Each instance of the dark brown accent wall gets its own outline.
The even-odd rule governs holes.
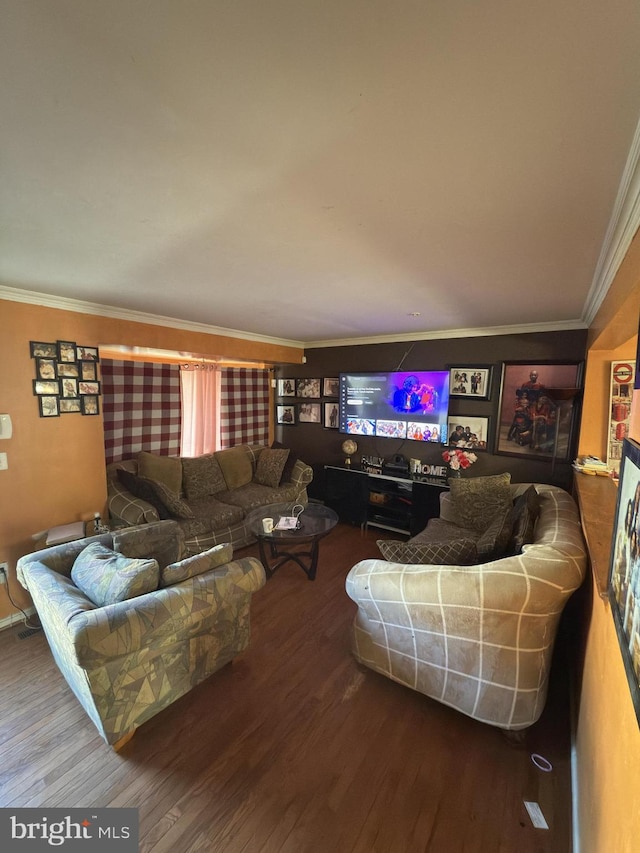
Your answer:
[[[584,360],[586,351],[587,330],[457,338],[450,339],[306,349],[306,364],[281,366],[277,370],[277,378],[332,377],[342,372],[385,370],[431,370],[444,369],[453,364],[478,365],[494,365],[490,401],[482,401],[451,398],[450,414],[490,416],[490,451],[478,453],[478,461],[469,472],[474,476],[510,471],[513,482],[549,482],[571,490],[571,463],[556,463],[553,472],[551,463],[546,461],[531,461],[511,456],[494,454],[493,450],[500,398],[502,363],[508,361],[546,362]],[[303,424],[292,426],[276,425],[276,438],[315,468],[315,477],[310,491],[312,496],[322,498],[324,487],[323,465],[340,464],[344,457],[340,447],[346,436],[336,430],[326,428],[321,424]],[[442,445],[424,445],[416,442],[358,436],[358,458],[364,453],[389,458],[399,454],[434,464],[441,464]],[[297,402],[292,397],[275,402]]]

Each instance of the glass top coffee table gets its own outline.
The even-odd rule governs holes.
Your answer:
[[[310,503],[303,508],[290,502],[268,505],[251,511],[247,517],[247,523],[252,534],[256,536],[260,552],[260,557],[268,578],[272,577],[275,571],[287,562],[293,561],[302,569],[310,580],[315,580],[319,550],[319,541],[335,527],[338,521],[338,516],[332,509],[320,504]],[[297,515],[297,526],[286,529],[278,529],[282,518],[295,518]],[[290,550],[295,546],[310,545],[308,550]],[[273,529],[269,530],[269,518],[273,523]]]

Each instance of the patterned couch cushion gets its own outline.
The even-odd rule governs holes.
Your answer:
[[[289,453],[289,449],[277,449],[267,448],[262,451],[258,460],[254,479],[256,483],[273,488],[277,488],[280,484]]]
[[[118,479],[127,490],[133,495],[149,503],[156,509],[161,520],[169,519],[170,515],[165,505],[157,496],[156,491],[149,480],[124,469],[117,469],[117,475]]]
[[[113,550],[133,559],[148,558],[156,559],[161,570],[168,565],[177,561],[184,555],[184,534],[177,523],[169,524],[152,523],[134,527],[124,528],[113,532]],[[167,526],[171,532],[167,534]]]
[[[497,514],[477,540],[478,557],[482,561],[489,561],[499,559],[506,555],[512,535],[514,525],[515,515],[513,507],[507,509]]]
[[[243,512],[239,507],[223,502],[217,497],[210,496],[190,504],[193,515],[192,519],[179,522],[187,538],[194,535],[200,535],[208,530],[222,528],[243,521]]]
[[[240,488],[230,491],[221,493],[217,496],[221,501],[240,508],[246,513],[253,509],[275,503],[284,503],[297,500],[298,492],[295,486],[281,486],[275,489],[252,482]]]
[[[514,515],[513,532],[507,547],[510,555],[520,554],[524,545],[533,543],[535,524],[539,514],[540,499],[535,486],[531,485],[524,493],[517,498],[514,504]]]
[[[182,483],[185,494],[189,501],[196,501],[225,490],[227,486],[219,462],[214,454],[207,454],[194,458],[182,457],[183,478]]]
[[[180,494],[182,486],[182,462],[178,457],[162,456],[154,454],[144,451],[140,451],[137,455],[138,469],[138,474],[151,480],[163,483],[169,489],[176,494]]]
[[[155,493],[157,499],[165,506],[169,518],[182,519],[189,519],[194,517],[193,512],[188,504],[175,492],[174,492],[162,482],[153,480],[147,480],[151,487]]]
[[[157,590],[159,579],[159,567],[156,559],[132,559],[116,552],[97,542],[89,545],[77,556],[71,571],[71,578],[77,587],[95,604],[100,607],[130,599]]]
[[[279,441],[273,441],[271,447],[273,449],[288,449],[289,453],[281,477],[281,483],[284,484],[291,482],[295,464],[298,460],[298,457],[293,450],[286,448]]]
[[[230,543],[221,544],[194,556],[188,557],[172,564],[163,569],[160,574],[160,587],[169,587],[188,578],[199,575],[230,562],[233,557],[233,547]]]
[[[238,488],[251,482],[253,475],[253,470],[252,457],[245,445],[240,445],[215,452],[215,455],[220,465],[225,481],[227,489],[232,490]]]
[[[455,480],[450,480],[450,491],[453,515],[457,524],[463,527],[483,532],[498,514],[512,507],[512,497],[510,487],[511,473],[504,474]]]
[[[471,565],[477,562],[477,551],[475,542],[471,539],[457,539],[449,541],[417,543],[413,541],[406,542],[393,540],[377,540],[377,545],[382,555],[387,561],[408,564],[450,565],[454,566]]]

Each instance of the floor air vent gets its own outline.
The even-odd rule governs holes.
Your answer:
[[[25,639],[35,634],[40,633],[41,629],[27,629],[20,631],[17,635],[20,640]]]

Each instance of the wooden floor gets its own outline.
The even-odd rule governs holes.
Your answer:
[[[528,731],[524,743],[515,746],[498,732],[357,665],[349,654],[350,626],[356,608],[344,592],[344,576],[357,560],[375,555],[378,533],[340,525],[322,542],[318,578],[311,583],[294,564],[283,567],[252,600],[252,646],[238,659],[143,726],[118,755],[106,746],[60,675],[41,633],[19,640],[17,627],[0,633],[0,807],[137,807],[140,819],[140,850],[156,853],[207,851],[215,853],[486,853],[569,853],[571,847],[570,761],[565,673],[556,665],[550,698],[542,720]],[[550,829],[534,829],[522,801],[539,802]],[[539,753],[554,765],[550,773],[536,769],[530,754]]]

